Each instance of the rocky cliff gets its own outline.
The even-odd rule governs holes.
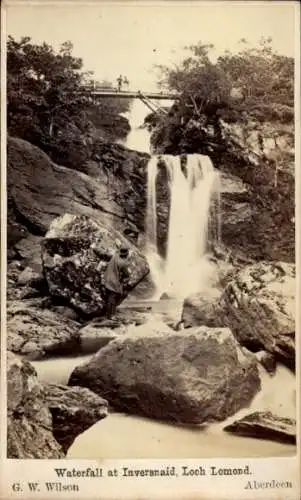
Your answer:
[[[145,165],[148,159],[148,155],[130,151],[121,146],[105,142],[99,142],[93,159],[85,167],[85,172],[79,172],[63,166],[57,165],[39,148],[19,138],[9,138],[7,148],[8,229],[8,246],[9,258],[19,257],[27,264],[37,266],[40,259],[39,243],[54,218],[67,212],[76,215],[84,215],[111,225],[119,231],[137,237],[138,232],[144,230],[145,197],[144,193],[146,184]]]

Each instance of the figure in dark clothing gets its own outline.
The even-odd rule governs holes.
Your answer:
[[[105,314],[106,313],[106,318],[111,319],[115,315],[116,309],[122,296],[124,293],[124,286],[127,284],[129,276],[127,269],[127,264],[126,260],[129,252],[127,248],[122,248],[119,252],[114,255],[110,261],[104,274],[104,285],[106,289],[107,301]]]
[[[127,77],[124,77],[123,82],[124,85],[127,90],[129,87],[129,83],[130,83]]]
[[[121,91],[121,89],[123,81],[122,75],[121,75],[117,78],[118,90],[119,91]]]

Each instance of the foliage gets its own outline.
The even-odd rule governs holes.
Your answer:
[[[115,119],[120,121],[119,113],[127,110],[128,103],[111,99],[95,102],[91,93],[92,87],[91,83],[92,73],[83,71],[83,60],[72,55],[73,45],[68,41],[63,43],[57,53],[46,43],[39,45],[32,43],[30,37],[22,37],[20,41],[16,41],[13,37],[9,36],[7,46],[7,121],[9,134],[23,138],[42,148],[51,156],[53,160],[76,169],[82,169],[82,163],[88,159],[90,149],[86,147],[87,139],[103,134],[102,126],[105,122],[104,131],[109,120],[112,134]],[[119,129],[119,135],[125,134],[128,129],[124,120]]]
[[[207,115],[226,115],[228,119],[239,120],[244,117],[244,112],[258,120],[263,120],[268,118],[275,119],[288,123],[292,121],[294,114],[294,59],[273,52],[271,45],[271,38],[262,38],[258,47],[250,47],[245,40],[241,40],[241,50],[235,54],[227,51],[213,62],[211,57],[212,45],[205,45],[201,43],[187,48],[191,54],[181,64],[172,68],[159,66],[161,77],[160,84],[181,93],[180,106],[182,115],[185,120],[185,106],[187,118],[198,116],[203,113]]]

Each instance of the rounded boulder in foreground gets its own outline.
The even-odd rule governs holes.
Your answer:
[[[200,327],[190,328],[177,333],[162,324],[162,330],[144,325],[133,329],[123,337],[112,341],[98,352],[89,362],[76,368],[71,375],[68,385],[77,385],[87,387],[104,398],[117,410],[160,419],[191,423],[201,423],[223,420],[249,404],[260,388],[260,380],[256,360],[244,354],[229,329]]]

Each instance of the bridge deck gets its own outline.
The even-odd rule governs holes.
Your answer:
[[[150,92],[130,91],[115,91],[113,90],[109,91],[105,90],[91,89],[91,94],[98,97],[133,98],[140,98],[146,97],[150,99],[161,100],[174,100],[179,98],[180,96],[179,94],[171,93],[154,93]]]

